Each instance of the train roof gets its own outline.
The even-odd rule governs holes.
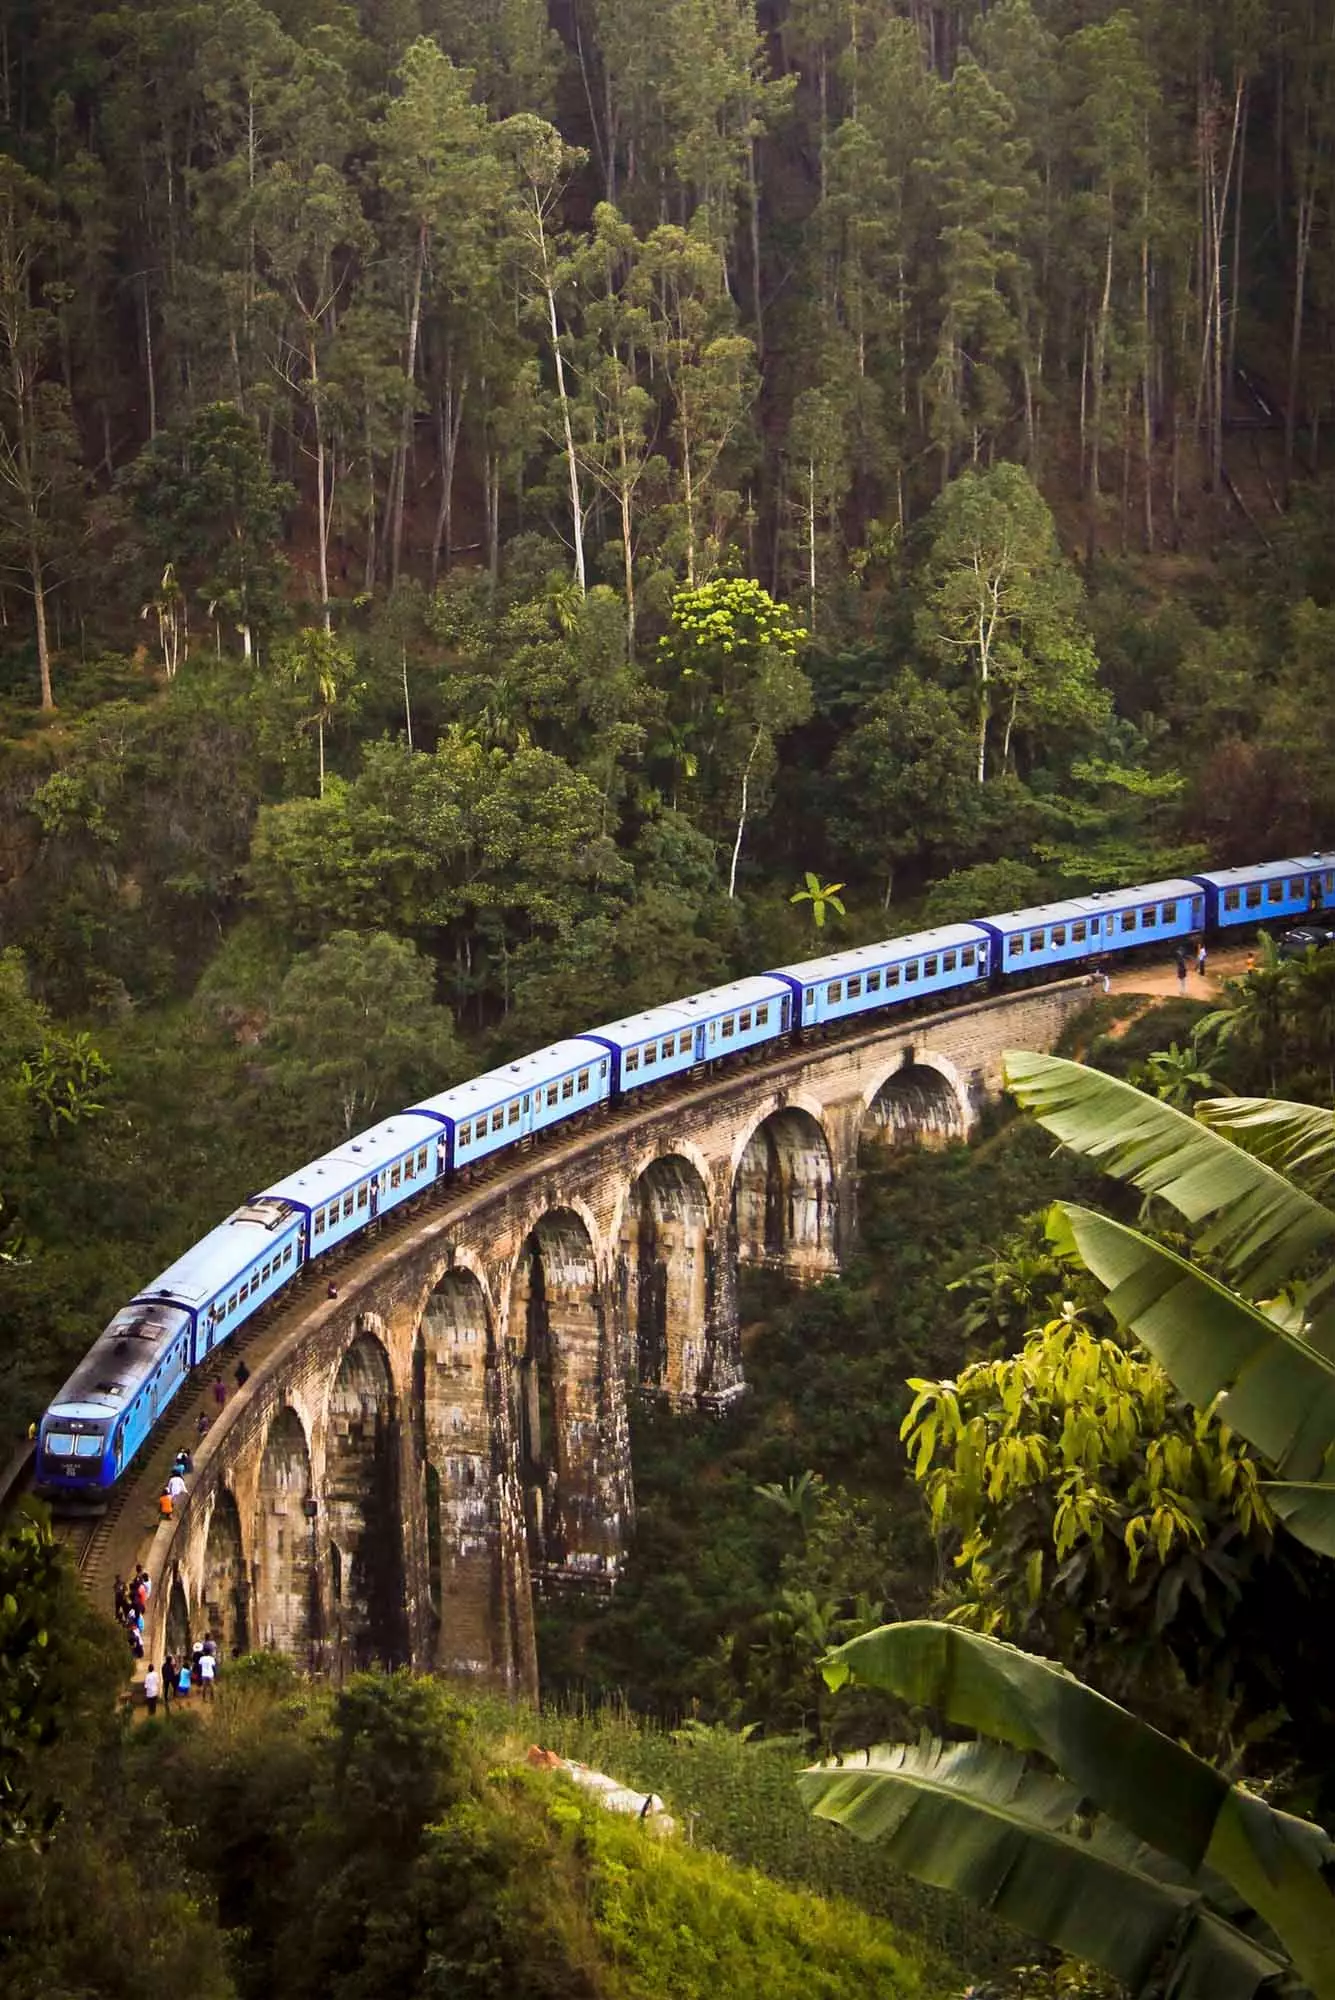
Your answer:
[[[1335,868],[1335,853],[1324,852],[1216,871],[1202,871],[1198,879],[1218,889],[1240,886],[1320,869]]]
[[[693,1025],[695,1019],[676,1004],[665,1004],[599,1026],[588,1031],[591,1037],[604,1037],[620,1048],[651,1038],[663,1032],[671,1032],[686,1024]]]
[[[420,1101],[411,1110],[445,1118],[470,1117],[475,1113],[509,1101],[519,1094],[559,1080],[578,1068],[606,1059],[606,1048],[584,1037],[569,1038]]]
[[[137,1301],[120,1309],[103,1331],[48,1408],[47,1416],[88,1421],[111,1417],[133,1397],[154,1366],[166,1340],[179,1331],[186,1320],[184,1309],[171,1301]]]
[[[672,1003],[672,1011],[691,1020],[709,1019],[738,1008],[773,999],[786,997],[791,993],[787,983],[776,974],[768,973],[749,977],[692,995]]]
[[[988,933],[978,925],[957,923],[845,950],[787,966],[783,970],[806,985],[919,955],[924,951],[941,950],[988,943]]]
[[[167,1296],[192,1307],[200,1307],[237,1278],[280,1232],[285,1223],[295,1219],[295,1212],[277,1203],[267,1210],[253,1203],[240,1208],[188,1250],[136,1296],[136,1304]]]
[[[291,1202],[309,1209],[355,1186],[358,1182],[419,1145],[433,1143],[440,1135],[439,1123],[415,1112],[399,1113],[350,1138],[264,1191],[261,1199]]]
[[[1172,878],[1119,890],[1097,892],[1085,896],[990,916],[981,921],[1004,929],[1023,929],[1029,926],[1089,917],[1139,905],[1146,902],[1188,898],[1200,894],[1200,883],[1194,879]]]

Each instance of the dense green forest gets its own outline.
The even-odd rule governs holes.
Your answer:
[[[1041,898],[1335,842],[1331,412],[1335,386],[1335,9],[1314,0],[848,0],[487,0],[144,0],[132,9],[0,0],[0,1444],[13,1443],[113,1308],[252,1188],[412,1096],[604,1017],[817,949]],[[264,1660],[227,1680],[211,1727],[123,1730],[110,1711],[119,1667],[34,1528],[0,1552],[0,1960],[13,1991],[377,1994],[947,1993],[986,1975],[1024,1998],[1104,1991],[1085,1973],[1014,1969],[1025,1948],[806,1817],[790,1781],[801,1756],[917,1731],[921,1706],[821,1677],[828,1649],[890,1619],[944,1614],[1047,1655],[1285,1805],[1331,1819],[1326,1560],[1285,1533],[1250,1446],[1193,1407],[1116,1328],[1095,1282],[1043,1234],[1040,1210],[1095,1183],[1026,1121],[1001,1119],[972,1151],[867,1163],[862,1249],[842,1279],[797,1297],[759,1285],[746,1301],[749,1398],[720,1423],[635,1412],[638,1536],[616,1600],[547,1610],[541,1663],[565,1710],[522,1725],[661,1790],[745,1875],[681,1848],[657,1858],[518,1760],[515,1720],[402,1680],[316,1695]],[[1335,1100],[1330,973],[1264,959],[1209,1020],[1188,1006],[1081,1049],[1183,1108],[1221,1090]],[[1044,1441],[1080,1433],[1079,1466],[1054,1474]],[[991,1439],[986,1492],[960,1439]]]

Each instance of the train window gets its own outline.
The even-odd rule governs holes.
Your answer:
[[[643,1051],[643,1063],[646,1068],[656,1065],[658,1054],[657,1043],[645,1044]]]
[[[395,1163],[391,1171],[390,1180],[390,1184],[391,1188],[396,1188],[401,1184],[402,1174],[400,1163]]]
[[[900,983],[901,976],[900,967],[891,967],[886,970],[886,983],[887,989],[897,987]]]
[[[1227,911],[1236,911],[1240,906],[1240,891],[1236,889],[1230,889],[1225,892],[1224,899],[1224,906]]]
[[[1074,943],[1085,942],[1087,934],[1087,924],[1083,921],[1074,921],[1071,927],[1071,936]]]
[[[357,1205],[359,1209],[367,1207],[368,1197],[368,1183],[362,1183],[357,1190]]]
[[[1335,891],[1335,873],[1327,872],[1322,877],[1323,886],[1325,894],[1329,895]]]
[[[101,1437],[95,1434],[82,1434],[75,1438],[75,1456],[83,1458],[90,1458],[100,1455],[101,1445]]]
[[[313,1233],[317,1236],[323,1234],[325,1229],[325,1215],[322,1209],[315,1214],[314,1220]]]
[[[1158,913],[1156,905],[1141,909],[1140,920],[1142,928],[1153,928],[1157,926]]]
[[[861,996],[862,989],[862,981],[860,977],[850,977],[847,983],[847,996],[850,1001]]]
[[[943,954],[942,965],[943,973],[948,973],[954,971],[957,965],[957,955],[953,950]]]
[[[633,1072],[639,1069],[640,1061],[639,1051],[628,1051],[625,1056],[623,1067],[626,1072]]]
[[[1249,910],[1260,906],[1262,899],[1261,884],[1247,886],[1245,893],[1245,904]]]
[[[1301,899],[1305,892],[1305,885],[1302,878],[1291,878],[1288,883],[1288,894],[1290,899],[1295,900]]]
[[[238,1294],[234,1293],[229,1297],[227,1308],[229,1314],[236,1311],[238,1300]]]
[[[1062,925],[1052,927],[1051,941],[1054,948],[1066,946],[1066,927]]]
[[[928,978],[936,977],[938,972],[938,959],[936,955],[932,955],[925,958],[923,965],[924,976]]]
[[[710,1021],[708,1025],[708,1038],[711,1042],[716,1039],[717,1021]]]
[[[522,1110],[526,1113],[530,1110],[530,1093],[524,1093],[522,1099]]]
[[[461,1147],[470,1144],[472,1137],[472,1129],[471,1122],[466,1122],[458,1127],[457,1136],[457,1142]]]
[[[756,1007],[755,1012],[755,1023],[757,1027],[764,1026],[768,1023],[769,1013],[768,1004]],[[679,1045],[684,1049],[689,1049],[689,1037],[683,1036]]]
[[[330,1205],[328,1212],[328,1219],[330,1227],[335,1226],[339,1220],[340,1206],[337,1200]]]
[[[293,1245],[290,1243],[286,1245],[283,1253],[282,1262],[285,1266],[291,1263],[293,1254]],[[351,1208],[351,1196],[348,1199],[348,1207]]]
[[[805,997],[805,1003],[808,1008],[814,1007],[816,999],[816,994],[814,989],[807,989]]]
[[[573,1097],[574,1089],[574,1082],[572,1077],[566,1077],[561,1084],[561,1096],[563,1100],[567,1100]]]
[[[830,1003],[838,1003],[842,997],[842,982],[836,981],[830,984],[827,991],[827,998]]]
[[[728,1039],[734,1036],[736,1025],[734,1017],[728,1016],[721,1022],[721,1034],[723,1038]]]
[[[1024,947],[1024,940],[1022,936],[1014,935],[1007,940],[1007,951],[1009,956],[1018,956],[1022,954]]]
[[[504,1107],[497,1107],[491,1114],[490,1127],[493,1132],[500,1131],[504,1123]]]
[[[417,1156],[417,1166],[419,1170],[425,1170],[428,1158],[428,1150],[425,1146],[419,1149]],[[528,1099],[525,1097],[525,1107],[527,1108]],[[345,1214],[347,1211],[348,1205],[345,1201]]]
[[[880,971],[875,971],[867,974],[866,989],[869,994],[880,991],[882,982],[882,975]]]
[[[1177,919],[1177,902],[1167,902],[1162,907],[1162,920],[1164,924],[1176,923]]]
[[[554,1084],[547,1087],[546,1098],[548,1107],[555,1107],[558,1100],[558,1086]]]
[[[918,961],[910,961],[904,968],[904,975],[906,982],[910,983],[918,981],[920,970]]]
[[[243,1303],[248,1297],[252,1288],[249,1280],[241,1285],[239,1295],[240,1299]]]
[[[1121,927],[1124,932],[1134,931],[1137,926],[1138,913],[1134,910],[1129,910],[1121,912]]]
[[[578,1072],[577,1081],[577,1089],[581,1092],[587,1091],[589,1084],[589,1070]]]
[[[605,1056],[600,1062],[599,1067],[599,1075],[601,1080],[605,1080],[608,1074],[608,1060]]]
[[[66,1457],[73,1455],[74,1445],[74,1437],[70,1434],[55,1432],[49,1432],[45,1441],[45,1449],[52,1457]]]
[[[1273,903],[1278,903],[1282,901],[1284,896],[1284,885],[1281,879],[1273,879],[1266,886],[1266,901]]]
[[[415,1177],[415,1171],[414,1156],[410,1154],[405,1157],[403,1164],[403,1175],[405,1180]]]
[[[271,1265],[267,1263],[263,1266],[260,1276],[263,1282],[267,1282],[270,1276]]]
[[[961,949],[961,964],[966,967],[973,966],[975,959],[975,951],[973,946],[967,946]]]
[[[520,1106],[517,1100],[510,1103],[507,1109],[507,1122],[510,1124],[518,1123],[520,1119]]]
[[[1029,939],[1029,947],[1031,951],[1041,951],[1046,945],[1046,932],[1042,929],[1030,932]]]
[[[352,1215],[354,1204],[354,1198],[351,1191],[344,1196],[342,1204],[342,1214],[346,1218]]]
[[[752,1025],[752,1014],[750,1010],[745,1010],[739,1015],[738,1020],[739,1031],[745,1032],[750,1030]],[[853,983],[850,981],[850,995],[853,989]]]

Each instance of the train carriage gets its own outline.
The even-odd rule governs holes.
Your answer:
[[[926,995],[973,985],[988,978],[991,942],[985,929],[975,924],[956,924],[817,958],[781,969],[778,975],[792,984],[798,1024],[805,1029],[892,1005],[907,1004]]]
[[[255,1197],[177,1259],[139,1300],[172,1300],[192,1314],[192,1365],[197,1365],[229,1338],[297,1272],[304,1258],[305,1216],[287,1203]]]
[[[589,1036],[568,1039],[419,1102],[411,1110],[433,1120],[448,1134],[449,1166],[465,1166],[576,1113],[607,1101],[610,1094],[610,1058],[607,1048]]]
[[[1205,929],[1205,895],[1200,883],[1180,877],[982,918],[980,924],[995,940],[994,971],[1010,975],[1097,958],[1137,946],[1190,940]]]
[[[348,1140],[264,1191],[258,1199],[288,1203],[302,1212],[307,1221],[307,1256],[323,1255],[367,1225],[372,1216],[398,1204],[438,1178],[448,1167],[439,1123],[422,1115],[399,1114]]]
[[[1327,852],[1216,871],[1206,871],[1196,877],[1206,898],[1206,921],[1211,929],[1225,929],[1247,924],[1256,925],[1282,918],[1286,919],[1335,908],[1335,854]]]
[[[192,1316],[188,1310],[168,1300],[143,1299],[120,1309],[43,1415],[37,1440],[35,1490],[45,1497],[66,1501],[98,1496],[115,1481],[189,1371],[192,1354]]]

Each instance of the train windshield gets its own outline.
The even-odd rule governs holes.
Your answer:
[[[74,1457],[85,1460],[101,1457],[104,1441],[100,1433],[87,1433],[75,1434],[59,1431],[50,1431],[45,1438],[45,1450],[53,1457]]]

